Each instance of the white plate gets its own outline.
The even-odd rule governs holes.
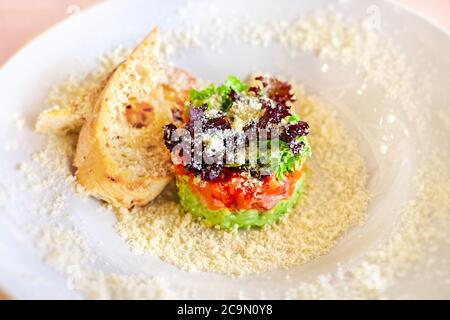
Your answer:
[[[417,165],[416,145],[422,143],[435,144],[440,148],[448,148],[448,142],[432,138],[416,136],[417,131],[406,119],[406,110],[395,109],[395,104],[384,99],[384,95],[375,89],[360,97],[356,92],[361,76],[355,76],[351,67],[342,68],[332,61],[325,61],[332,67],[326,79],[320,71],[324,61],[302,52],[293,58],[280,47],[275,46],[259,49],[239,44],[225,43],[222,52],[211,52],[206,48],[188,48],[175,58],[175,62],[205,79],[218,82],[231,72],[242,77],[253,71],[260,70],[295,78],[305,84],[308,90],[330,101],[330,93],[345,81],[350,89],[341,100],[331,102],[350,129],[361,138],[361,148],[370,169],[370,189],[376,196],[371,202],[368,222],[348,234],[331,253],[312,263],[286,271],[275,271],[263,276],[250,276],[243,279],[232,279],[221,275],[183,272],[153,257],[133,255],[127,246],[114,230],[114,217],[97,213],[98,204],[95,200],[79,201],[77,194],[70,198],[66,209],[72,216],[72,224],[81,230],[100,256],[97,268],[128,273],[146,272],[166,279],[169,287],[176,291],[180,287],[196,290],[195,298],[238,298],[240,293],[247,297],[260,298],[263,291],[265,297],[278,298],[296,282],[313,280],[325,273],[334,271],[337,263],[343,264],[365,252],[387,234],[395,221],[391,208],[413,197],[410,182]],[[190,5],[182,1],[134,1],[108,1],[74,16],[53,28],[33,41],[12,58],[0,71],[0,90],[1,94],[0,125],[1,174],[0,185],[0,287],[16,298],[80,298],[78,294],[68,289],[65,277],[46,266],[27,231],[27,226],[39,210],[39,200],[46,195],[11,187],[25,178],[17,170],[18,164],[30,158],[31,154],[42,147],[43,138],[32,131],[37,114],[43,109],[42,102],[51,87],[72,74],[83,74],[94,68],[97,56],[108,52],[120,44],[131,47],[156,24],[164,30],[180,27],[189,18],[206,28],[209,22],[210,6],[201,1]],[[388,3],[371,1],[340,1],[337,5],[347,16],[365,20],[375,13],[382,23],[381,35],[391,36],[410,58],[419,56],[421,62],[413,66],[417,75],[429,74],[433,86],[428,89],[433,103],[428,107],[435,116],[450,112],[448,84],[448,75],[450,71],[450,43],[448,35],[423,20]],[[257,21],[272,19],[280,20],[308,13],[317,8],[323,8],[335,1],[256,1],[227,0],[214,2],[213,11],[220,12],[224,21],[241,16]],[[431,283],[402,281],[391,290],[391,297],[450,297],[449,287],[437,288]],[[394,109],[397,125],[379,131],[379,117]],[[444,137],[450,138],[449,124],[430,118],[425,125],[444,131]],[[386,134],[392,134],[397,138],[391,142],[389,152],[384,153],[380,147]],[[19,131],[13,114],[20,113],[26,120],[24,129]],[[377,111],[361,111],[358,106],[369,103],[377,107]],[[449,265],[443,265],[439,271],[444,273],[443,278],[448,277]],[[450,255],[447,248],[436,255]],[[290,273],[290,281],[286,280],[286,273]],[[182,293],[177,297],[192,297]],[[403,135],[406,128],[411,136]],[[185,7],[181,14],[179,7]]]

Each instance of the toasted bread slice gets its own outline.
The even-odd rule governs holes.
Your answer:
[[[64,90],[64,95],[59,96],[57,105],[40,113],[37,119],[36,126],[36,131],[42,133],[59,135],[63,136],[70,133],[78,133],[89,115],[92,111],[95,104],[100,94],[104,88],[111,74],[99,83],[82,84],[81,88],[75,84],[70,84],[70,87],[65,87],[60,90]]]
[[[94,109],[88,117],[80,132],[74,163],[78,181],[92,195],[119,207],[143,206],[155,198],[171,180],[173,176],[169,154],[163,145],[163,126],[173,121],[172,110],[174,103],[168,97],[163,84],[165,76],[159,60],[160,32],[156,27],[150,34],[112,74],[99,97]]]
[[[37,132],[62,136],[72,133],[79,133],[87,118],[91,114],[98,99],[110,77],[115,70],[113,70],[101,81],[85,84],[82,80],[80,89],[73,84],[62,89],[64,92],[64,98],[59,98],[57,106],[44,111],[39,114],[35,127]],[[200,88],[200,81],[186,71],[177,67],[169,66],[164,67],[165,74],[162,85],[166,97],[171,106],[175,122],[180,121],[189,97],[189,92],[191,88]]]

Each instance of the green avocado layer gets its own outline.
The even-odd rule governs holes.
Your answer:
[[[292,196],[288,199],[282,200],[271,210],[262,212],[254,209],[248,210],[242,210],[235,212],[228,209],[212,210],[206,207],[202,200],[192,191],[187,181],[188,177],[184,176],[177,176],[177,180],[178,192],[181,204],[187,212],[200,219],[209,227],[217,227],[229,231],[236,228],[243,229],[247,229],[253,227],[261,227],[265,225],[271,224],[279,220],[290,209],[298,202],[304,185],[304,174],[297,183],[296,188]]]

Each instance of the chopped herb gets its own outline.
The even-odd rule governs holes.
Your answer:
[[[300,120],[300,118],[296,115],[289,115],[291,116],[287,116],[284,120],[288,121],[287,122],[291,124],[295,124],[299,122]]]
[[[190,92],[190,99],[193,104],[198,107],[203,105],[206,104],[209,106],[209,101],[208,101],[216,92],[216,88],[214,84],[211,84],[204,89],[200,91],[193,89]]]

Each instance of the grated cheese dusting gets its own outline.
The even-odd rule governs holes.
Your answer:
[[[220,272],[233,275],[259,272],[301,264],[326,253],[346,230],[364,221],[369,199],[366,188],[367,172],[355,142],[347,139],[347,135],[331,111],[310,98],[300,109],[314,128],[311,138],[315,153],[307,173],[308,186],[299,206],[277,226],[268,227],[259,232],[246,232],[228,233],[206,229],[187,215],[181,214],[173,186],[169,188],[148,208],[117,212],[118,229],[135,251],[154,254],[186,270],[199,270]],[[443,239],[449,243],[448,232],[450,225],[450,178],[445,161],[449,153],[435,155],[427,150],[422,150],[428,157],[421,160],[424,164],[416,177],[417,197],[402,207],[402,217],[392,236],[351,265],[339,266],[334,273],[321,275],[312,282],[294,283],[285,298],[386,298],[388,290],[414,266],[422,264],[431,269],[434,263],[426,257],[434,251],[433,243]],[[293,54],[300,50],[345,64],[351,63],[371,81],[381,86],[389,98],[400,102],[399,107],[408,108],[407,115],[416,123],[418,132],[429,132],[426,126],[427,112],[415,99],[414,90],[425,98],[426,85],[414,86],[412,72],[403,53],[391,41],[381,38],[358,23],[345,21],[336,14],[325,17],[301,17],[292,23],[284,21],[257,25],[249,24],[239,32],[239,40],[255,46],[266,46],[273,43],[280,43]],[[93,258],[81,234],[56,225],[42,230],[37,244],[44,254],[47,263],[68,277],[68,285],[89,299],[126,298],[162,298],[173,297],[165,288],[164,281],[151,276],[106,272],[87,266]],[[26,162],[19,169],[26,175],[34,190],[50,189],[54,196],[43,200],[44,212],[39,213],[45,221],[66,218],[63,213],[66,194],[58,194],[62,183],[54,177],[62,174],[64,183],[72,183],[79,190],[67,166],[67,160],[73,148],[73,140],[48,138],[50,142],[46,149],[34,157],[33,161],[46,169],[44,179]],[[236,32],[229,20],[225,28],[218,18],[205,43],[201,38],[198,26],[192,25],[181,32],[174,30],[167,32],[169,42],[164,46],[167,54],[182,48],[207,46],[211,51],[220,50],[220,43]],[[78,89],[88,86],[87,82],[73,81],[71,86],[55,91],[54,99],[56,108],[75,95]],[[442,115],[442,121],[450,123],[448,115]],[[327,72],[329,68],[325,63],[321,72]],[[76,252],[71,258],[69,250]],[[93,86],[98,79],[92,79]]]
[[[120,299],[133,300],[154,300],[169,299],[174,295],[167,289],[167,285],[160,279],[143,275],[125,275],[118,273],[108,273],[92,271],[78,278],[74,285],[74,289],[78,290],[83,293],[86,299],[99,300],[116,300]]]
[[[125,274],[116,272],[98,271],[98,264],[100,260],[80,230],[70,225],[71,216],[67,215],[65,203],[69,193],[66,187],[68,185],[77,193],[77,197],[87,197],[86,193],[76,182],[72,174],[68,160],[72,158],[76,142],[76,135],[69,135],[65,136],[49,136],[44,145],[43,149],[32,156],[31,162],[20,163],[19,171],[26,179],[26,184],[19,188],[31,188],[42,195],[37,211],[33,215],[34,223],[25,225],[24,231],[34,238],[35,245],[41,252],[43,261],[52,268],[66,277],[67,288],[74,291],[87,299],[162,299],[169,298],[174,296],[163,279],[153,276],[138,274]],[[37,172],[42,173],[43,180]]]
[[[231,121],[231,125],[232,129],[238,131],[242,130],[249,124],[256,119],[259,119],[264,113],[264,109],[261,104],[258,100],[251,97],[242,97],[234,102],[229,112],[229,116]]]
[[[134,208],[131,213],[126,210],[118,210],[118,230],[138,252],[151,253],[185,270],[196,270],[237,275],[249,274],[283,268],[287,268],[310,261],[328,252],[345,231],[365,220],[369,198],[366,185],[367,174],[364,162],[358,151],[356,143],[346,132],[333,113],[324,106],[310,98],[304,97],[296,107],[315,130],[310,135],[310,141],[315,147],[314,155],[309,164],[307,171],[307,186],[299,205],[278,225],[264,228],[260,231],[240,231],[232,234],[208,228],[192,219],[190,215],[185,215],[177,200],[174,189],[168,189],[146,208]]]
[[[216,154],[224,153],[225,149],[225,141],[223,135],[217,132],[209,133],[208,132],[203,135],[203,141],[205,144],[205,151],[206,155],[212,157]]]
[[[79,236],[77,232],[73,230],[69,230],[60,225],[49,225],[42,230],[36,240],[37,246],[40,249],[46,252],[44,259],[45,262],[53,267],[57,271],[65,273],[70,273],[74,267],[76,267],[94,259],[93,255],[89,253],[89,250],[85,240]]]
[[[417,190],[417,197],[404,205],[401,210],[401,217],[397,224],[396,230],[382,243],[372,250],[368,252],[350,268],[339,267],[335,273],[322,275],[318,280],[310,283],[302,283],[296,288],[287,293],[286,297],[292,299],[356,299],[380,299],[393,298],[387,294],[387,289],[394,286],[399,277],[405,276],[410,268],[427,261],[429,265],[419,270],[434,268],[429,259],[431,254],[436,254],[432,244],[443,240],[449,243],[448,232],[450,225],[450,175],[442,154],[432,154],[426,157],[426,165],[422,166],[415,178],[415,186]]]

